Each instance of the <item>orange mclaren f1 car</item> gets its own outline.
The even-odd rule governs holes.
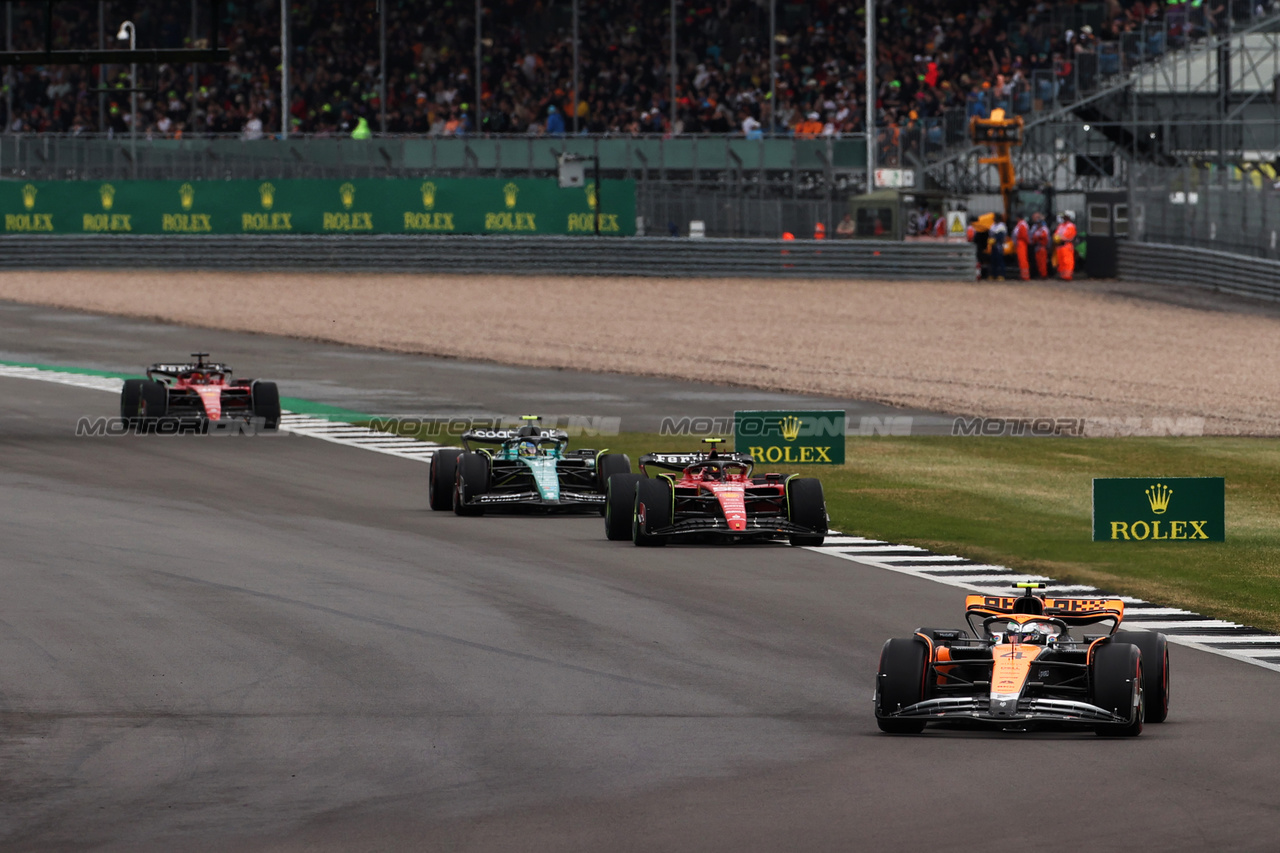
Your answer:
[[[1125,607],[1120,599],[1053,598],[1035,594],[1044,584],[1018,583],[1022,596],[968,595],[965,614],[971,630],[918,628],[912,637],[888,640],[883,647],[874,697],[876,718],[881,731],[898,734],[919,734],[928,723],[967,723],[1020,731],[1036,726],[1092,729],[1101,735],[1130,736],[1140,735],[1144,723],[1163,723],[1168,713],[1170,675],[1167,638],[1162,633],[1119,631]],[[1093,625],[1105,630],[1101,634],[1082,633]]]

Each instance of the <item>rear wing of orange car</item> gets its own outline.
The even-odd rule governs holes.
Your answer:
[[[1066,598],[1019,596],[967,595],[965,607],[966,614],[998,616],[1008,614],[1032,612],[1024,608],[1028,599],[1040,602],[1043,609],[1041,615],[1061,619],[1065,624],[1082,626],[1113,620],[1117,626],[1123,620],[1124,602],[1119,599],[1085,598]]]

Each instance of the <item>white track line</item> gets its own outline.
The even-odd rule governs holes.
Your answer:
[[[440,445],[362,427],[343,422],[335,422],[314,416],[284,411],[281,418],[280,433],[290,433],[422,462],[429,462],[434,452]],[[123,379],[27,367],[0,365],[0,377],[23,378],[119,394],[123,386]]]
[[[1045,583],[1048,594],[1119,598],[1126,603],[1124,627],[1139,630],[1184,631],[1253,630],[1233,622],[1205,618],[1188,610],[1150,604],[1142,599],[1110,595],[1092,586],[1060,583],[1047,576],[1018,572],[1003,566],[984,564],[947,565],[962,558],[933,554],[925,549],[834,533],[821,545],[806,550],[876,568],[900,573],[982,594],[991,594],[994,589],[1008,589],[1017,581]],[[1168,633],[1169,642],[1280,672],[1280,636],[1266,634],[1232,635]],[[890,551],[896,556],[878,555],[876,551]],[[910,550],[912,555],[895,555]]]
[[[813,552],[984,594],[1017,581],[1046,583],[1046,592],[1122,599],[1127,605],[1139,605],[1126,609],[1125,626],[1141,630],[1249,631],[1254,629],[1228,621],[1205,618],[1190,611],[1152,605],[1140,599],[1110,595],[1092,586],[1059,583],[1046,576],[1016,572],[1003,566],[971,563],[960,557],[934,554],[926,549],[855,536],[849,536],[833,531],[821,546],[806,548]],[[441,445],[303,414],[283,412],[280,431],[426,463]],[[1267,634],[1171,634],[1167,635],[1170,642],[1280,672],[1280,636]],[[124,380],[36,368],[0,365],[0,377],[24,378],[119,394]],[[1176,616],[1189,617],[1181,620],[1168,618]],[[950,574],[963,568],[964,574]]]

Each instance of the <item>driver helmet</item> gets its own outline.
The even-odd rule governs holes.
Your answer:
[[[527,439],[520,441],[518,449],[518,454],[523,457],[530,457],[538,455],[538,446],[536,441]]]
[[[192,384],[205,384],[205,374],[200,371],[195,371],[191,373],[188,381]]]
[[[1029,622],[1020,624],[1012,622],[1009,627],[1009,642],[1017,644],[1045,644],[1046,636],[1038,624]]]

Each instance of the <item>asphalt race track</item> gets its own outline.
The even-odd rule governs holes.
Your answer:
[[[1173,646],[1173,708],[1168,721],[1129,741],[1068,734],[994,734],[935,730],[909,738],[881,735],[871,714],[872,681],[882,640],[923,624],[958,625],[962,591],[787,546],[643,549],[605,541],[599,518],[459,517],[426,510],[423,464],[301,437],[73,437],[77,417],[112,413],[116,401],[102,392],[3,377],[0,393],[0,850],[976,850],[1028,845],[1116,850],[1274,850],[1280,768],[1274,758],[1280,675],[1242,663]]]
[[[282,394],[330,404],[365,413],[443,416],[512,416],[524,413],[620,417],[623,431],[657,432],[663,416],[732,417],[735,408],[844,409],[856,430],[862,416],[880,418],[910,416],[912,434],[950,434],[952,417],[862,401],[779,393],[675,380],[512,366],[370,350],[340,345],[243,333],[201,329],[0,301],[0,360],[71,366],[137,373],[153,362],[185,359],[193,350],[209,351],[214,359],[228,362],[239,376],[278,380]]]

